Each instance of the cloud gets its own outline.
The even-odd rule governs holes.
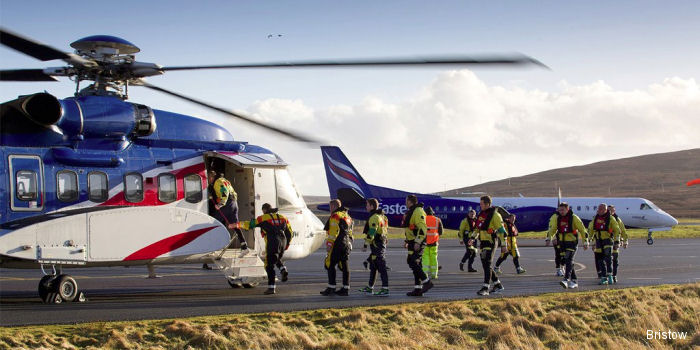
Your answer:
[[[338,105],[325,108],[314,108],[299,100],[269,99],[255,102],[246,112],[266,121],[325,139],[342,148],[368,182],[380,185],[421,192],[432,192],[561,167],[584,164],[601,160],[700,147],[700,88],[695,79],[669,78],[642,89],[624,91],[616,90],[603,81],[577,86],[562,81],[555,92],[488,85],[468,69],[442,73],[413,96],[392,104],[370,95],[355,105]],[[239,137],[270,148],[292,164],[290,171],[304,194],[325,194],[327,190],[320,152],[254,129],[230,125]]]

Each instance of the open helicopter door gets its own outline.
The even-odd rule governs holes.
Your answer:
[[[276,195],[275,168],[284,168],[287,164],[270,154],[255,154],[247,153],[243,154],[231,152],[208,152],[204,154],[207,170],[224,171],[224,176],[232,185],[238,196],[238,216],[240,222],[251,220],[262,214],[261,207],[263,203],[270,203],[274,207],[276,203]],[[250,232],[244,232],[245,239],[250,249],[254,249],[260,253],[264,252],[261,235]],[[240,242],[234,242],[233,248],[240,248]],[[214,203],[209,201],[210,209]]]
[[[276,206],[275,169],[286,167],[285,163],[272,154],[259,154],[227,152],[206,152],[204,156],[207,169],[222,172],[224,176],[232,185],[237,194],[238,214],[239,221],[249,221],[262,214],[261,207],[263,203],[269,203]],[[222,253],[222,258],[214,261],[218,266],[222,268],[232,286],[240,285],[247,286],[255,285],[266,277],[262,260],[265,253],[264,241],[260,233],[261,229],[257,228],[253,231],[242,231],[249,249],[256,253],[239,256],[240,241],[234,240],[228,250]],[[213,206],[213,202],[209,200],[210,211]]]

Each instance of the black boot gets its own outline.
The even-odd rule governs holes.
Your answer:
[[[460,262],[459,267],[461,271],[464,271],[464,263],[462,262]]]
[[[273,288],[269,288],[263,293],[266,295],[276,294],[276,290]]]
[[[281,281],[284,282],[288,281],[288,272],[286,268],[281,270]]]
[[[410,296],[422,296],[423,294],[422,289],[416,288],[410,292],[409,292],[405,295]]]
[[[335,288],[332,288],[328,287],[319,293],[322,295],[327,296],[334,295],[335,293]]]

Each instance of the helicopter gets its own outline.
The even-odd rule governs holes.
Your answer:
[[[261,257],[265,255],[264,243],[258,229],[244,234],[249,250],[244,250],[225,226],[209,215],[208,175],[214,168],[230,181],[238,195],[240,222],[250,220],[262,214],[261,205],[268,202],[289,219],[293,230],[293,239],[284,259],[300,259],[316,251],[326,239],[323,224],[309,209],[288,172],[288,164],[272,150],[235,139],[228,130],[209,121],[181,114],[155,109],[143,104],[127,102],[129,87],[143,87],[173,96],[259,127],[266,131],[312,145],[321,145],[320,141],[296,131],[284,129],[149,83],[144,79],[173,71],[219,69],[417,66],[524,65],[545,65],[525,55],[478,57],[456,56],[409,58],[323,60],[191,66],[165,66],[135,60],[140,48],[129,41],[109,35],[88,36],[70,44],[74,52],[65,52],[2,28],[0,32],[0,44],[42,61],[61,60],[68,65],[38,69],[0,70],[0,81],[52,82],[67,76],[76,86],[74,96],[61,99],[45,92],[21,96],[0,105],[0,268],[40,268],[44,275],[38,283],[38,295],[47,304],[86,300],[76,280],[64,272],[63,268],[118,266],[147,266],[152,277],[156,265],[192,263],[215,263],[222,271],[231,287],[254,287],[267,277]]]

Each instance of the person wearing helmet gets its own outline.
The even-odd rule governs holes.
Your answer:
[[[443,232],[443,225],[441,220],[436,215],[435,217],[433,208],[429,206],[426,210],[426,225],[427,229],[426,236],[426,245],[423,257],[422,258],[423,271],[433,279],[437,279],[439,266],[438,263],[438,251],[439,239]]]

